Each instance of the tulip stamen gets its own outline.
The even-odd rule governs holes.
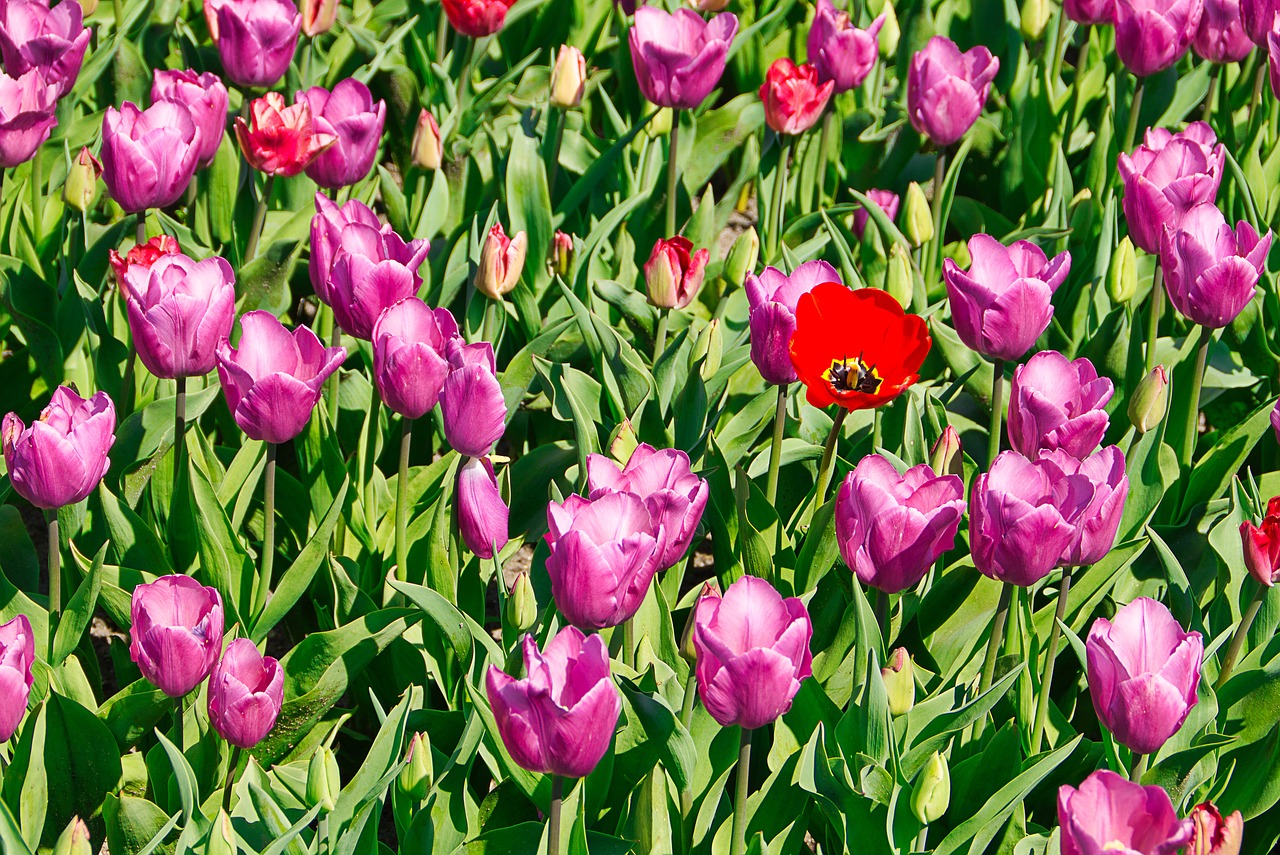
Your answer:
[[[862,353],[851,362],[847,356],[833,362],[830,368],[824,372],[824,377],[831,385],[834,390],[844,392],[859,392],[867,394],[876,394],[882,382],[882,378],[877,373],[874,365],[867,366],[864,362]]]

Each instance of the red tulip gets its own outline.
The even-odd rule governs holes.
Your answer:
[[[313,117],[310,105],[304,101],[287,106],[283,94],[268,91],[265,96],[252,101],[250,124],[238,116],[235,121],[235,130],[246,160],[252,167],[270,175],[289,177],[301,172],[337,139],[332,127],[325,118]]]
[[[827,105],[835,86],[833,79],[820,84],[817,69],[811,64],[797,66],[788,58],[784,57],[775,61],[768,70],[765,81],[759,89],[759,95],[764,104],[767,124],[777,133],[791,135],[800,134],[814,125]]]

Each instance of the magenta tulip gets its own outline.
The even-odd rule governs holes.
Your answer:
[[[1171,302],[1179,312],[1193,322],[1215,329],[1230,324],[1254,297],[1256,284],[1263,271],[1272,240],[1270,230],[1260,237],[1248,223],[1241,221],[1233,231],[1218,208],[1209,202],[1192,208],[1180,221],[1176,229],[1166,227],[1161,244],[1161,263],[1165,276],[1165,285]]]
[[[1224,150],[1207,124],[1197,121],[1181,132],[1175,134],[1161,128],[1152,128],[1147,131],[1144,141],[1131,156],[1122,152],[1118,159],[1118,168],[1124,184],[1123,208],[1130,235],[1135,245],[1150,253],[1158,253],[1164,226],[1174,227],[1191,207],[1215,200],[1223,172]]]
[[[545,537],[550,550],[546,564],[555,603],[570,624],[586,629],[599,629],[620,625],[634,615],[640,606],[658,567],[660,529],[653,522],[644,502],[634,493],[607,493],[591,500],[572,494],[561,504],[551,503],[548,507],[549,531]]]
[[[158,69],[154,72],[151,93],[152,102],[167,101],[186,107],[199,135],[198,154],[198,167],[208,166],[213,160],[224,138],[227,124],[228,94],[226,87],[217,75],[208,72],[198,73],[192,70],[173,71]]]
[[[1011,447],[1034,460],[1041,451],[1060,449],[1082,459],[1098,447],[1110,423],[1105,407],[1115,391],[1111,379],[1099,377],[1092,363],[1084,357],[1071,361],[1057,351],[1042,351],[1015,369],[1009,395],[1008,431]]]
[[[92,34],[83,25],[83,13],[80,3],[66,0],[51,8],[40,0],[5,0],[0,6],[0,53],[6,73],[18,78],[33,69],[39,70],[44,80],[57,88],[57,98],[70,92],[78,76]]]
[[[899,207],[900,200],[898,195],[888,190],[870,189],[864,194],[881,209],[889,220],[893,221],[896,217]],[[853,214],[853,231],[857,238],[862,239],[867,225],[870,219],[870,213],[860,204]]]
[[[1159,785],[1145,786],[1131,782],[1122,776],[1105,769],[1091,773],[1077,789],[1065,784],[1060,788],[1058,798],[1058,816],[1061,829],[1061,855],[1101,855],[1114,851],[1119,855],[1175,855],[1192,839],[1192,820],[1179,820],[1166,790]]]
[[[738,18],[732,13],[720,13],[707,22],[694,11],[682,8],[671,14],[650,5],[636,10],[629,36],[633,64],[637,82],[644,97],[655,105],[679,109],[692,109],[698,106],[716,86],[724,72],[728,49],[738,29]]]
[[[444,382],[440,398],[446,440],[459,454],[469,457],[488,457],[505,430],[507,409],[501,386],[496,375],[496,366],[492,347],[487,341],[464,345],[458,337],[448,344],[450,371]]]
[[[817,69],[819,81],[834,81],[835,93],[844,92],[859,87],[874,67],[878,51],[878,35],[885,21],[885,15],[878,16],[865,31],[854,27],[847,12],[837,9],[831,0],[819,0],[815,8],[815,16],[807,38],[808,61]]]
[[[1063,10],[1068,19],[1084,25],[1105,25],[1114,23],[1116,0],[1064,0]]]
[[[794,597],[785,599],[765,580],[745,575],[733,583],[722,597],[703,596],[695,607],[694,643],[699,696],[711,717],[724,727],[736,725],[749,730],[770,724],[789,710],[802,681],[812,675],[812,656],[809,645],[813,631],[809,615],[802,601]]]
[[[958,475],[938,476],[928,464],[919,464],[902,474],[884,457],[874,454],[864,457],[843,482],[838,493],[835,511],[837,540],[842,557],[863,584],[891,594],[913,587],[922,579],[939,556],[952,548],[964,507],[964,483]]]
[[[374,326],[372,337],[374,348],[374,376],[382,400],[390,409],[409,419],[419,419],[436,406],[450,368],[448,358],[449,344],[458,337],[458,327],[451,313],[445,309],[432,309],[416,297],[410,297],[395,304],[383,311]]]
[[[115,440],[116,415],[113,401],[102,391],[85,400],[69,387],[61,386],[55,390],[49,403],[28,428],[15,412],[7,414],[3,421],[3,450],[7,469],[13,490],[38,508],[55,509],[81,502],[97,487],[110,465],[108,454]]]
[[[502,498],[491,462],[488,458],[468,458],[458,470],[456,489],[456,502],[460,533],[465,544],[478,557],[486,560],[494,558],[495,551],[504,547],[509,539],[508,527],[509,509]]]
[[[321,87],[314,87],[296,94],[296,100],[308,102],[313,116],[323,118],[332,128],[337,140],[305,168],[306,174],[322,187],[335,188],[352,185],[366,177],[372,168],[384,126],[386,104],[381,100],[375,102],[367,86],[354,78],[347,78],[338,83],[330,92]]]
[[[502,741],[514,761],[526,770],[572,778],[585,777],[595,768],[610,746],[621,709],[621,697],[611,678],[609,653],[600,635],[585,636],[575,627],[564,627],[540,653],[533,635],[524,636],[523,650],[526,678],[516,679],[491,665],[486,674],[486,692]]]
[[[418,272],[431,247],[425,239],[415,239],[407,242],[389,228],[379,229],[359,222],[344,226],[334,253],[328,284],[328,298],[339,326],[348,334],[363,340],[372,340],[374,323],[385,309],[414,295],[422,281]]]
[[[1204,11],[1193,42],[1193,48],[1198,55],[1211,62],[1222,64],[1242,61],[1255,46],[1245,31],[1241,16],[1241,0],[1204,0]]]
[[[275,658],[261,654],[248,638],[238,638],[230,643],[212,672],[208,689],[208,714],[211,725],[228,744],[246,749],[253,748],[267,736],[277,721],[283,702],[283,670]]]
[[[1185,54],[1198,30],[1203,10],[1203,0],[1115,0],[1115,21],[1116,53],[1128,69],[1137,77],[1146,77],[1171,67]]]
[[[1067,567],[1091,565],[1098,562],[1112,549],[1122,517],[1129,487],[1124,456],[1117,446],[1107,446],[1083,458],[1078,458],[1063,450],[1041,452],[1041,456],[1057,467],[1061,479],[1069,481],[1075,478],[1085,478],[1092,494],[1087,505],[1078,517],[1074,537],[1059,559],[1059,566]]]
[[[986,47],[979,46],[962,53],[954,42],[942,36],[933,36],[923,49],[913,55],[909,67],[907,87],[908,116],[913,127],[940,147],[951,145],[959,140],[977,120],[987,99],[991,84],[999,69],[999,62]]]
[[[101,154],[103,169],[102,177],[112,198],[127,212],[138,212],[150,208],[164,208],[177,202],[185,192],[193,176],[200,158],[201,140],[198,130],[186,106],[160,100],[144,111],[126,101],[118,111],[112,107],[107,108],[103,122],[103,138]]]
[[[1261,47],[1266,47],[1268,35],[1274,31],[1276,17],[1280,12],[1280,0],[1239,0],[1241,21],[1246,33],[1253,43]]]
[[[324,382],[345,362],[346,350],[342,347],[324,347],[308,327],[300,326],[292,334],[269,312],[258,310],[246,313],[240,320],[242,334],[237,347],[232,347],[225,337],[216,350],[219,379],[230,410],[238,426],[252,439],[273,443],[288,442],[302,432],[320,398]]]
[[[14,735],[26,712],[30,691],[34,682],[33,665],[35,658],[34,636],[30,622],[25,615],[21,614],[0,626],[0,743],[6,742]]]
[[[392,227],[382,224],[373,210],[357,199],[351,199],[340,207],[322,193],[317,193],[315,199],[316,214],[312,218],[310,230],[309,275],[316,294],[325,305],[331,305],[330,289],[329,285],[334,261],[340,247],[343,229],[350,224],[358,224],[390,233]]]
[[[125,298],[130,329],[138,357],[153,375],[164,378],[203,376],[215,368],[217,344],[230,334],[235,320],[235,277],[229,264],[219,256],[197,262],[182,254],[164,255],[149,267],[138,264],[129,266],[121,282],[121,292]]]
[[[657,570],[665,570],[680,562],[687,552],[701,520],[709,495],[709,483],[691,472],[690,457],[683,451],[672,449],[657,450],[647,444],[640,444],[632,453],[625,467],[619,467],[612,459],[600,454],[589,454],[587,461],[588,486],[592,500],[610,493],[633,493],[643,501],[651,517],[659,542]]]
[[[133,590],[131,610],[132,621],[130,654],[145,678],[171,698],[183,697],[209,676],[222,649],[224,615],[221,597],[215,588],[203,586],[188,575],[166,575],[152,583],[139,585]]]
[[[0,70],[0,168],[12,168],[28,161],[48,138],[57,121],[54,111],[56,106],[57,89],[45,80],[40,70],[34,68],[16,79]]]
[[[1069,274],[1071,254],[1064,251],[1050,260],[1039,247],[1028,241],[1018,241],[1007,247],[989,235],[976,233],[967,243],[972,262],[969,272],[963,271],[950,259],[946,259],[943,271],[954,325],[961,340],[970,348],[991,357],[1012,361],[1023,357],[1049,325],[1053,315],[1052,296]]]
[[[244,88],[268,88],[274,86],[285,74],[294,56],[302,20],[295,4],[286,0],[219,0],[213,3],[206,0],[206,10],[213,8],[215,24],[210,28],[218,49],[227,79]]]
[[[1196,703],[1203,653],[1201,633],[1185,631],[1163,604],[1142,596],[1119,610],[1112,622],[1100,617],[1093,623],[1086,640],[1088,682],[1095,712],[1117,741],[1138,754],[1154,754],[1177,732]]]
[[[747,274],[744,286],[750,309],[749,320],[752,360],[765,382],[785,386],[798,378],[790,356],[790,342],[796,328],[795,314],[800,297],[820,283],[827,282],[843,283],[838,271],[825,261],[816,260],[800,264],[788,277],[775,267],[766,267],[759,275]]]
[[[1272,32],[1267,34],[1265,47],[1267,51],[1270,88],[1274,96],[1280,91],[1280,32]],[[1280,98],[1280,94],[1275,97]]]

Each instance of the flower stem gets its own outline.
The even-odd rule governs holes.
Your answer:
[[[1002,422],[1004,409],[1003,396],[1004,374],[1004,360],[996,358],[993,362],[992,396],[989,429],[988,454],[988,470],[992,465],[1000,451]]]
[[[174,697],[174,745],[178,748],[179,752],[185,753],[184,738],[184,696]]]
[[[1047,716],[1049,695],[1055,667],[1055,662],[1061,635],[1060,627],[1065,615],[1071,580],[1071,568],[1066,566],[1063,570],[1062,580],[1057,596],[1055,618],[1050,631],[1047,650],[1047,658],[1044,668],[1040,692],[1037,702],[1031,741],[1031,754],[1035,755],[1039,752]]]
[[[413,419],[403,418],[396,497],[395,540],[396,562],[397,562],[396,577],[401,581],[407,581],[407,555],[408,545],[406,535],[409,508],[408,503],[408,475],[412,436]]]
[[[1131,103],[1127,121],[1127,125],[1120,152],[1128,153],[1132,147],[1136,137],[1145,87],[1145,78],[1138,77],[1136,83],[1134,93]]]
[[[1147,768],[1149,755],[1141,754],[1135,754],[1133,760],[1130,775],[1131,782],[1136,783],[1140,783],[1142,778],[1145,773]]]
[[[668,168],[667,172],[666,225],[664,237],[669,238],[676,235],[677,217],[677,182],[678,170],[677,166],[679,119],[679,110],[673,110],[672,125],[669,138]]]
[[[550,162],[548,166],[548,192],[550,198],[554,198],[555,187],[558,176],[559,160],[567,118],[567,113],[562,110],[556,110],[548,106],[548,121],[555,121],[556,125],[554,132],[554,142]]]
[[[241,748],[237,746],[232,750],[225,780],[222,807],[223,811],[229,814],[230,810],[231,794],[234,781],[234,772],[238,764],[241,752]]]
[[[819,139],[819,159],[817,196],[819,205],[826,205],[825,180],[828,169],[828,150],[837,117],[834,110],[830,110],[825,115]]]
[[[775,263],[781,245],[782,233],[785,220],[785,190],[788,178],[788,170],[792,141],[788,135],[781,138],[777,177],[773,187],[772,202],[770,211],[773,221],[768,231],[767,260]]]
[[[1067,23],[1067,17],[1064,10],[1059,6],[1057,23],[1052,50],[1049,80],[1051,86],[1056,87],[1061,76],[1065,45],[1065,31]]]
[[[1220,689],[1228,680],[1240,655],[1244,642],[1269,589],[1265,586],[1259,584],[1257,592],[1244,613],[1234,634],[1222,664],[1221,670],[1215,683],[1215,690]]]
[[[265,515],[263,543],[261,561],[261,571],[258,583],[257,608],[259,612],[264,608],[270,593],[275,547],[275,490],[277,455],[277,444],[268,443],[264,484],[264,511]]]
[[[1163,274],[1162,265],[1157,260],[1149,302],[1149,307],[1146,351],[1145,356],[1145,373],[1150,373],[1155,367],[1157,363],[1157,347],[1159,322],[1163,313],[1164,295]]]
[[[49,649],[52,654],[54,634],[61,609],[61,584],[59,524],[57,509],[46,509],[45,514],[47,523],[48,543],[48,583],[50,620],[49,625]]]
[[[622,654],[624,664],[633,669],[635,668],[635,616],[628,618],[623,624],[623,645]]]
[[[653,365],[655,368],[665,348],[667,336],[670,310],[665,308],[659,308],[657,323],[655,330],[655,343],[653,361]]]
[[[147,239],[147,231],[146,226],[147,210],[144,209],[136,213],[136,235],[135,240],[138,245],[146,244]]]
[[[835,448],[839,437],[842,431],[843,423],[850,411],[840,408],[833,422],[832,427],[825,445],[818,475],[818,482],[815,509],[821,507],[824,503],[832,472],[835,455]]]
[[[326,401],[331,428],[336,432],[339,412],[339,371],[335,371],[327,382]],[[326,307],[326,314],[330,327],[330,333],[329,337],[330,347],[338,347],[341,342],[341,330],[337,324],[331,308]]]
[[[551,799],[548,828],[548,855],[560,855],[560,841],[561,813],[563,797],[563,778],[558,775],[552,775]]]
[[[935,159],[935,172],[934,177],[932,206],[934,233],[933,240],[929,247],[926,259],[925,281],[926,289],[933,280],[941,263],[942,248],[944,243],[943,238],[942,207],[943,186],[945,182],[946,166],[946,148],[940,148]]]
[[[771,506],[776,502],[780,463],[781,449],[785,431],[788,384],[780,384],[778,390],[778,394],[770,456],[766,494],[767,500]]]
[[[33,242],[37,250],[42,239],[42,218],[41,214],[43,206],[42,146],[38,146],[35,151],[31,160],[31,194]]]
[[[889,624],[889,596],[885,591],[877,589],[874,610],[875,617],[878,629],[880,633],[883,646],[887,649],[889,640],[888,636]]]
[[[184,462],[186,414],[186,377],[176,377],[175,418],[173,477],[173,482],[176,488]]]
[[[244,257],[244,263],[246,264],[255,258],[265,223],[265,219],[275,177],[274,175],[268,175],[264,183],[262,192],[257,202]]]
[[[993,681],[996,661],[1004,639],[1006,623],[1014,589],[1011,583],[1003,581],[997,607],[995,612],[976,697],[983,695],[990,687]],[[974,725],[974,739],[981,737],[985,723],[985,716],[977,720]]]
[[[749,795],[749,777],[752,731],[742,728],[738,762],[731,844],[731,855],[743,855],[746,848],[746,812]]]
[[[1184,432],[1181,463],[1185,467],[1190,467],[1194,456],[1199,423],[1199,404],[1208,351],[1212,338],[1212,330],[1206,327],[1201,327],[1201,341],[1198,347]]]

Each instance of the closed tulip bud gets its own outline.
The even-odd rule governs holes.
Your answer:
[[[550,104],[565,109],[576,107],[581,103],[584,93],[587,74],[585,58],[580,50],[573,46],[565,45],[560,49],[551,72],[550,81]]]
[[[890,655],[888,665],[880,670],[885,686],[890,713],[895,716],[904,715],[914,707],[915,689],[913,660],[904,648],[896,648]]]
[[[498,300],[515,288],[524,268],[528,242],[526,232],[520,231],[509,238],[500,223],[496,223],[490,230],[482,247],[474,284],[478,291],[491,299]]]
[[[927,825],[942,817],[946,812],[950,802],[950,779],[947,761],[940,753],[934,752],[916,779],[911,804],[912,812],[921,823]]]
[[[538,613],[537,598],[527,571],[521,571],[517,576],[508,595],[505,612],[508,626],[518,633],[527,632],[535,625]]]
[[[458,472],[456,485],[455,498],[460,533],[465,544],[477,557],[488,560],[493,558],[498,550],[505,546],[509,538],[508,528],[509,510],[501,495],[492,464],[487,458],[468,458]]]
[[[723,333],[718,319],[714,319],[705,326],[696,339],[690,358],[691,367],[700,359],[705,359],[701,369],[701,376],[705,379],[711,377],[718,371],[721,364],[723,348]]]
[[[1043,35],[1052,13],[1052,8],[1049,0],[1024,0],[1020,9],[1020,32],[1028,42],[1037,42]]]
[[[93,14],[98,9],[98,0],[79,0],[80,7],[81,5],[83,17],[87,17]]]
[[[412,143],[413,164],[422,169],[432,171],[439,169],[443,161],[443,143],[440,129],[433,115],[424,108],[419,116]]]
[[[693,253],[693,243],[682,235],[666,239],[660,239],[655,243],[650,257],[644,266],[644,273],[650,304],[663,309],[684,308],[694,300],[703,282],[709,252],[705,248]]]
[[[455,450],[468,457],[487,457],[505,430],[507,410],[500,383],[497,378],[492,346],[487,341],[463,345],[460,339],[453,339],[449,351],[450,371],[443,385],[440,401],[446,439]]]
[[[690,610],[681,638],[679,652],[682,658],[692,665],[696,662],[697,652],[694,640],[697,612],[697,603],[706,597],[720,598],[721,594],[717,580],[713,578],[705,581],[694,608]]]
[[[340,776],[336,758],[330,747],[322,746],[313,753],[309,763],[307,777],[305,794],[307,804],[311,806],[320,805],[325,812],[332,811],[341,788]]]
[[[1154,429],[1164,417],[1167,409],[1169,380],[1164,365],[1158,365],[1142,379],[1130,400],[1128,414],[1132,424],[1141,433],[1146,433]]]
[[[757,230],[752,226],[738,236],[731,248],[725,261],[723,268],[722,275],[725,280],[739,287],[743,286],[747,276],[753,273],[759,256],[760,240]]]
[[[1107,285],[1108,295],[1114,303],[1121,304],[1129,302],[1136,295],[1138,284],[1136,250],[1130,238],[1126,235],[1117,245],[1112,254],[1107,276]]]
[[[396,781],[402,794],[418,802],[424,801],[431,787],[434,774],[432,752],[427,734],[419,732],[414,734],[410,742],[405,762]]]
[[[98,192],[98,180],[102,172],[102,164],[85,146],[70,166],[64,186],[62,197],[65,203],[73,209],[83,212],[90,208]]]
[[[330,30],[336,20],[338,5],[338,0],[302,0],[301,6],[302,22],[302,31],[310,37],[322,34]]]
[[[34,683],[33,666],[35,659],[34,635],[29,619],[24,615],[20,614],[0,626],[0,743],[6,742],[14,735],[26,712],[30,691]]]
[[[218,815],[213,821],[207,843],[206,855],[236,855],[237,849],[235,842],[235,837],[230,818],[224,810],[219,809]]]
[[[1241,812],[1237,810],[1224,818],[1216,806],[1209,801],[1195,806],[1188,817],[1194,826],[1194,835],[1185,855],[1239,855],[1242,846],[1243,820]]]
[[[575,252],[575,246],[574,237],[570,234],[557,230],[553,238],[551,263],[554,273],[567,280],[572,269]]]
[[[963,477],[963,460],[961,440],[957,431],[952,427],[948,425],[931,450],[931,468],[939,475],[954,475]]]
[[[934,233],[933,212],[921,186],[916,182],[911,182],[907,189],[903,222],[904,234],[914,247],[920,247],[933,239]],[[934,193],[939,192],[936,187]]]
[[[251,640],[240,637],[229,644],[212,673],[208,687],[208,711],[210,723],[223,739],[232,745],[243,748],[252,748],[269,734],[279,715],[283,701],[283,671],[275,658],[261,654]]]
[[[879,33],[878,44],[881,57],[888,59],[896,56],[901,35],[901,31],[893,3],[888,0],[884,0],[881,11],[884,21]]]
[[[60,835],[55,844],[52,855],[94,855],[90,842],[89,831],[86,825],[79,816],[75,816]]]
[[[906,309],[910,306],[913,298],[914,286],[911,264],[906,252],[901,246],[895,243],[890,249],[885,270],[884,290],[897,301],[899,305]]]

